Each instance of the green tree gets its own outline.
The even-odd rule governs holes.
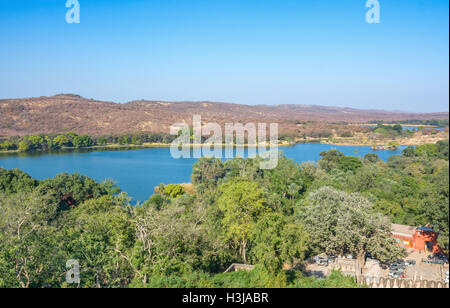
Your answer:
[[[133,136],[132,139],[131,143],[135,145],[142,145],[142,138],[141,138],[138,136]]]
[[[349,171],[354,172],[358,169],[362,167],[363,165],[360,159],[355,157],[348,156],[344,156],[340,158],[338,162],[338,168],[346,172]]]
[[[327,172],[329,172],[332,170],[337,168],[338,164],[342,157],[344,157],[344,154],[339,151],[335,150],[331,150],[329,151],[321,152],[320,155],[322,158],[319,160],[318,165],[321,169]]]
[[[72,139],[72,143],[75,148],[79,148],[88,147],[92,146],[94,143],[92,139],[87,135],[83,135],[81,136],[76,136]]]
[[[223,213],[223,218],[222,222],[224,230],[224,234],[225,238],[231,241],[239,247],[239,252],[243,259],[244,263],[247,263],[247,246],[251,237],[251,231],[259,216],[271,211],[266,202],[263,192],[256,183],[244,180],[245,181],[233,181],[223,184],[219,187],[220,196],[217,202],[218,207]]]
[[[437,145],[439,153],[439,158],[449,161],[449,140],[440,140],[442,141],[438,141],[436,145]]]
[[[364,156],[364,159],[372,163],[376,163],[376,162],[380,161],[380,159],[378,155],[374,153],[369,153]]]
[[[131,223],[134,227],[136,236],[133,250],[125,257],[131,261],[135,275],[135,282],[140,286],[147,286],[151,277],[160,277],[166,280],[168,276],[189,274],[194,269],[212,269],[216,263],[229,262],[223,243],[207,228],[207,208],[197,204],[192,204],[189,208],[175,204],[171,204],[159,210],[153,207],[133,208],[134,214]]]
[[[82,278],[80,287],[91,288],[115,288],[125,287],[133,277],[132,264],[125,254],[133,249],[135,229],[131,221],[130,209],[119,198],[112,196],[103,196],[96,199],[90,199],[67,213],[67,226],[63,231],[66,258],[78,260],[80,264]]]
[[[155,207],[155,209],[159,210],[162,208],[166,201],[161,195],[162,194],[155,194],[151,196],[149,200],[147,200],[144,204],[144,206],[151,206]]]
[[[16,146],[15,142],[8,140],[3,141],[0,145],[0,149],[5,150],[15,150],[17,148],[17,144]]]
[[[97,144],[103,146],[107,145],[108,143],[108,142],[107,138],[103,137],[101,137],[97,139]]]
[[[380,214],[374,213],[373,206],[369,201],[358,194],[349,194],[327,187],[323,187],[308,196],[305,206],[301,214],[302,220],[306,230],[310,235],[313,244],[319,252],[341,255],[351,254],[356,256],[361,266],[365,264],[365,255],[369,252],[377,259],[382,262],[393,261],[402,256],[404,252],[396,243],[391,233],[391,225],[390,220]]]
[[[47,200],[43,200],[41,196],[35,193],[22,193],[6,196],[0,193],[0,231],[0,278],[0,287],[11,287],[32,288],[57,286],[60,281],[61,274],[64,273],[64,259],[59,252],[61,244],[56,235],[57,228],[51,223],[57,216],[57,206]]]
[[[449,169],[447,165],[446,167],[442,169],[432,178],[429,193],[422,201],[422,206],[424,210],[424,215],[426,218],[426,222],[431,224],[435,230],[440,233],[438,238],[439,244],[444,250],[449,250],[449,223],[450,225],[449,216]]]
[[[34,149],[41,149],[45,143],[45,141],[43,137],[39,135],[35,135],[33,136],[29,136],[25,138],[31,143],[31,147]]]
[[[303,230],[303,226],[292,223],[288,223],[285,217],[279,213],[270,213],[259,218],[252,231],[252,253],[255,257],[257,262],[263,264],[268,269],[273,272],[279,272],[285,263],[292,265],[297,261],[303,261],[308,248],[309,235]]]
[[[16,169],[7,170],[3,168],[0,168],[0,193],[8,194],[13,194],[26,192],[30,192],[37,186],[38,182],[27,174],[20,170]]]
[[[201,186],[207,188],[213,187],[217,184],[218,180],[225,176],[225,171],[223,163],[220,159],[209,158],[203,157],[198,160],[193,166],[192,176],[191,176],[193,184]]]
[[[100,197],[108,194],[107,186],[99,184],[94,180],[90,178],[77,173],[73,174],[62,173],[51,179],[47,179],[40,182],[37,188],[41,195],[46,195],[59,205],[59,210],[66,210],[77,206],[87,200]]]
[[[403,128],[402,125],[397,124],[393,126],[392,129],[398,133],[401,134],[403,132]]]
[[[30,150],[31,149],[31,145],[26,141],[23,140],[18,143],[18,150],[21,152],[26,152]]]
[[[179,197],[183,195],[185,192],[184,188],[180,185],[172,184],[170,184],[164,187],[164,189],[163,194],[170,197],[174,199]]]
[[[58,135],[53,139],[53,143],[58,147],[61,147],[70,146],[70,141],[68,137],[64,135]]]
[[[429,158],[434,158],[439,156],[439,146],[435,144],[423,144],[425,145],[421,145],[416,148],[416,154],[419,156]]]
[[[416,157],[417,155],[416,156],[416,151],[415,147],[411,146],[409,146],[402,151],[402,155],[406,157]]]
[[[292,202],[292,208],[294,208],[294,204],[296,195],[299,193],[302,188],[300,185],[293,183],[290,186],[289,184],[288,190],[287,192]]]

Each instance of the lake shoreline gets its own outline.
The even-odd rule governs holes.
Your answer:
[[[0,167],[7,169],[20,169],[36,179],[41,180],[52,178],[61,173],[73,174],[77,173],[85,175],[99,182],[111,179],[135,201],[147,201],[155,187],[162,183],[188,183],[192,181],[192,167],[198,160],[192,155],[178,159],[173,157],[170,153],[170,149],[166,146],[157,148],[132,151],[121,148],[116,151],[109,148],[103,151],[88,149],[77,151],[57,151],[49,153],[36,152],[32,153],[0,154]],[[376,153],[383,162],[393,155],[401,155],[402,148],[394,151],[373,151],[371,147],[365,146],[337,146],[329,145],[318,142],[302,142],[291,146],[287,146],[279,149],[287,159],[291,159],[300,164],[304,162],[316,163],[321,157],[321,153],[332,150],[337,150],[347,156],[353,156],[362,158],[369,153]],[[242,157],[249,156],[246,149]]]
[[[58,149],[44,150],[21,151],[17,150],[0,150],[0,154],[14,154],[37,153],[50,153],[54,151],[59,151],[63,152],[65,151],[69,152],[78,151],[89,151],[96,152],[94,151],[117,150],[134,150],[154,148],[170,148],[172,144],[156,143],[146,143],[141,145],[126,145],[114,144],[103,146],[100,145],[94,146],[77,148],[73,147],[63,147]],[[292,143],[285,142],[276,146],[279,147],[285,147],[294,146],[298,143]],[[195,148],[204,146],[208,146],[208,144],[190,144],[190,148]],[[240,146],[233,145],[233,147],[246,147],[244,148],[253,147],[259,147],[256,145],[244,144],[246,145]],[[265,146],[268,147],[271,145],[267,143]],[[222,144],[222,147],[226,147],[226,144]],[[304,141],[299,143],[305,143]]]
[[[390,140],[373,142],[372,140],[359,140],[355,138],[343,138],[335,137],[331,139],[329,138],[316,138],[298,139],[293,142],[283,142],[276,147],[291,147],[297,144],[312,143],[318,143],[337,146],[365,146],[374,147],[381,151],[384,150],[388,151],[392,150],[389,146],[390,141],[398,144],[398,146],[419,146],[419,145],[435,143],[441,140],[449,140],[448,132],[447,134],[442,133],[436,136],[418,139],[419,138],[411,138],[396,140]],[[100,145],[79,148],[71,147],[63,147],[59,149],[45,150],[35,150],[22,152],[18,150],[0,150],[0,154],[13,154],[36,153],[50,153],[54,151],[68,152],[79,151],[89,151],[89,152],[113,150],[134,150],[156,148],[170,148],[171,144],[157,143],[145,143],[141,145],[122,145],[118,144]],[[201,147],[209,144],[190,144],[191,148]],[[256,147],[259,145],[252,145],[246,144],[241,147]],[[265,147],[269,147],[270,145],[266,143]],[[226,143],[221,145],[225,147]],[[233,147],[237,147],[235,144]]]

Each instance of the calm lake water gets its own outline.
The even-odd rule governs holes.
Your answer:
[[[403,130],[407,130],[411,131],[416,130],[416,131],[421,127],[419,126],[408,126],[402,125]],[[445,127],[425,127],[427,128],[434,129],[442,132],[445,131]],[[373,128],[376,126],[372,125],[367,125],[362,124],[362,126],[368,126]]]
[[[122,190],[126,192],[137,201],[146,201],[153,193],[154,187],[161,183],[183,183],[190,182],[192,166],[197,159],[182,159],[176,160],[171,157],[169,148],[150,148],[137,150],[105,151],[85,151],[69,152],[12,154],[0,154],[0,166],[8,169],[17,168],[22,170],[37,179],[44,179],[52,177],[62,172],[73,173],[77,172],[97,180],[114,179]],[[366,153],[376,153],[384,160],[393,155],[400,155],[402,149],[394,151],[374,151],[368,146],[339,146],[316,143],[306,143],[288,147],[280,148],[286,156],[300,163],[307,161],[317,161],[320,157],[320,152],[336,149],[347,155],[363,157]]]
[[[412,130],[417,130],[420,128],[417,126],[402,126],[403,128],[403,130],[407,130],[414,131]],[[442,132],[446,129],[443,127],[430,127],[430,128],[441,131]]]

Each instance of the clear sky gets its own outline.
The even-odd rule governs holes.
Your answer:
[[[381,7],[381,24],[369,24],[365,22],[366,0],[86,0],[80,0],[81,24],[66,24],[66,0],[0,0],[0,98],[10,98],[73,93],[89,98],[122,102],[138,99],[177,100],[207,100],[232,102],[244,104],[313,104],[421,112],[448,111],[449,87],[449,2],[442,0],[379,0]]]

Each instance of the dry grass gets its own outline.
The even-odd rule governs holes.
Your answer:
[[[176,102],[138,101],[122,104],[87,99],[76,95],[58,95],[50,97],[44,97],[0,100],[0,136],[6,137],[42,134],[64,133],[70,131],[93,136],[108,135],[114,135],[133,132],[161,132],[168,133],[170,125],[181,122],[192,125],[192,116],[196,114],[201,115],[204,123],[215,122],[223,125],[227,123],[258,123],[278,123],[280,134],[301,134],[305,133],[309,136],[309,131],[327,131],[331,128],[324,122],[342,122],[357,123],[375,120],[393,121],[397,120],[426,119],[448,119],[448,113],[416,114],[331,107],[298,105],[290,105],[268,106],[263,105],[253,106],[224,103],[200,102]],[[303,127],[298,125],[299,121],[312,121],[323,122],[314,126]]]

